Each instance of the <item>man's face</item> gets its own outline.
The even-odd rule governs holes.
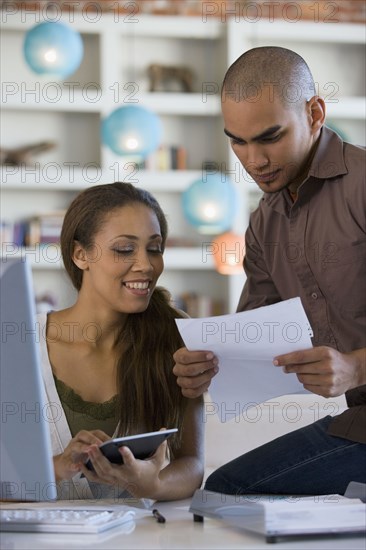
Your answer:
[[[247,172],[264,192],[273,193],[289,186],[291,190],[295,191],[304,178],[312,146],[315,140],[314,132],[311,125],[311,116],[305,105],[285,107],[277,96],[269,98],[263,93],[260,99],[252,102],[243,100],[238,102],[224,95],[222,101],[222,109],[225,127],[225,133],[229,136],[232,149]]]

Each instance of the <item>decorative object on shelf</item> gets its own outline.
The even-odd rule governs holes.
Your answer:
[[[237,210],[237,196],[235,188],[228,177],[223,173],[218,173],[214,174],[206,174],[200,179],[196,180],[183,192],[182,197],[183,212],[188,222],[195,227],[200,233],[207,234],[218,234],[230,229]]]
[[[52,78],[62,79],[68,77],[76,71],[82,61],[84,49],[82,39],[79,33],[75,31],[70,27],[60,22],[43,22],[31,28],[26,34],[24,44],[24,54],[26,61],[29,66],[35,73]]]
[[[193,72],[190,68],[181,66],[167,66],[155,63],[148,66],[147,71],[150,83],[150,92],[159,91],[172,91],[169,87],[170,83],[178,82],[184,92],[193,92],[193,79],[194,77]]]
[[[136,157],[142,159],[154,151],[159,147],[162,136],[162,126],[159,117],[151,111],[141,106],[133,106],[129,105],[118,108],[103,120],[102,125],[102,141],[106,145],[116,154],[124,156]]]
[[[48,151],[56,147],[56,143],[49,141],[42,142],[11,149],[0,147],[0,165],[17,166],[30,166],[35,164],[32,159],[33,155],[37,155],[44,152]]]
[[[243,273],[243,263],[245,252],[245,244],[244,235],[237,234],[232,231],[228,231],[213,239],[211,246],[216,269],[220,274],[230,275]]]

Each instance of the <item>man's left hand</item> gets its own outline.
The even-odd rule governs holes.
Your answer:
[[[324,397],[335,397],[344,394],[346,391],[366,383],[366,348],[347,353],[342,353],[330,347],[324,346],[320,346],[305,350],[298,351],[275,357],[273,362],[275,366],[282,366],[285,373],[295,373],[300,381],[307,390]]]

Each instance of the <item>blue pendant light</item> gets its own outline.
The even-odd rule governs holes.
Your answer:
[[[197,229],[200,233],[207,234],[219,234],[231,228],[237,209],[237,200],[236,191],[233,185],[229,179],[225,174],[207,174],[204,178],[194,181],[191,185],[182,195],[183,211],[187,221]]]
[[[143,107],[130,105],[118,108],[102,121],[102,141],[106,145],[116,154],[124,156],[134,156],[144,158],[158,148],[160,144],[162,136],[162,127],[159,117],[154,113]]]
[[[49,78],[66,78],[75,72],[81,63],[83,56],[83,43],[80,34],[65,24],[58,22],[43,22],[31,28],[26,34],[24,44],[24,54],[26,61],[29,66],[35,73],[46,76]]]

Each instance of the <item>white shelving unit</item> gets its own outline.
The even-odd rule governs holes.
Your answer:
[[[215,20],[204,24],[199,18],[186,18],[139,16],[136,21],[121,18],[117,23],[113,14],[104,14],[96,25],[86,21],[81,14],[74,13],[72,23],[65,17],[65,22],[81,32],[84,44],[84,58],[79,70],[65,82],[47,82],[32,73],[23,60],[22,45],[25,33],[36,22],[30,17],[24,18],[20,12],[3,18],[1,60],[3,86],[1,146],[11,148],[25,143],[49,140],[57,143],[57,148],[39,157],[36,171],[31,167],[2,167],[2,197],[1,206],[3,219],[18,220],[55,209],[65,209],[77,192],[91,185],[121,180],[128,181],[151,191],[158,199],[166,213],[172,238],[187,237],[197,244],[193,247],[169,247],[165,254],[165,271],[160,281],[175,296],[188,291],[200,293],[224,302],[225,311],[234,308],[238,297],[230,296],[228,278],[217,273],[214,268],[212,256],[205,254],[205,242],[210,242],[211,237],[199,235],[184,219],[180,201],[182,192],[196,179],[202,176],[201,167],[204,161],[227,163],[227,150],[221,128],[220,103],[218,94],[207,93],[203,101],[202,88],[206,83],[218,83],[226,65],[226,26]],[[161,118],[165,145],[184,145],[187,150],[187,171],[131,171],[128,160],[115,155],[100,143],[100,120],[119,106],[127,103],[143,105],[155,111]],[[74,298],[55,247],[40,247],[36,250],[20,249],[4,244],[3,255],[26,257],[32,264],[37,295],[47,290],[59,295],[59,308],[68,305]],[[190,66],[195,76],[193,93],[182,93],[178,90],[150,93],[146,69],[151,62]]]
[[[3,219],[18,220],[32,215],[66,207],[77,192],[91,185],[124,179],[149,190],[157,197],[168,217],[170,236],[191,238],[197,245],[191,248],[168,248],[165,254],[165,271],[160,282],[176,295],[190,290],[223,300],[227,312],[235,310],[244,279],[243,275],[225,276],[216,273],[211,256],[205,254],[205,245],[212,237],[199,235],[184,219],[180,202],[182,192],[201,175],[202,162],[209,161],[230,171],[240,197],[240,209],[234,224],[235,230],[243,234],[248,221],[249,210],[259,197],[255,184],[243,181],[237,160],[230,151],[224,134],[220,110],[219,88],[226,69],[245,50],[258,45],[280,45],[294,49],[308,61],[320,89],[327,96],[328,120],[342,130],[351,141],[364,144],[365,135],[364,60],[364,29],[362,25],[265,22],[249,23],[229,20],[225,23],[214,19],[203,22],[200,18],[144,16],[115,20],[113,14],[103,14],[97,23],[92,23],[77,13],[72,14],[74,21],[64,20],[82,34],[85,53],[80,69],[64,83],[43,80],[29,70],[23,58],[22,45],[24,34],[36,21],[19,13],[3,17],[1,37],[2,99],[1,146],[10,148],[29,143],[47,140],[57,142],[57,147],[35,159],[37,167],[1,167],[1,215]],[[100,120],[116,108],[129,102],[149,107],[161,117],[166,145],[184,145],[187,150],[187,171],[131,172],[127,160],[115,155],[100,144]],[[52,291],[60,296],[58,307],[64,307],[75,298],[58,259],[50,261],[40,251],[4,249],[10,255],[26,255],[33,263],[36,292]],[[193,93],[149,91],[146,68],[152,62],[190,66],[195,76]]]

